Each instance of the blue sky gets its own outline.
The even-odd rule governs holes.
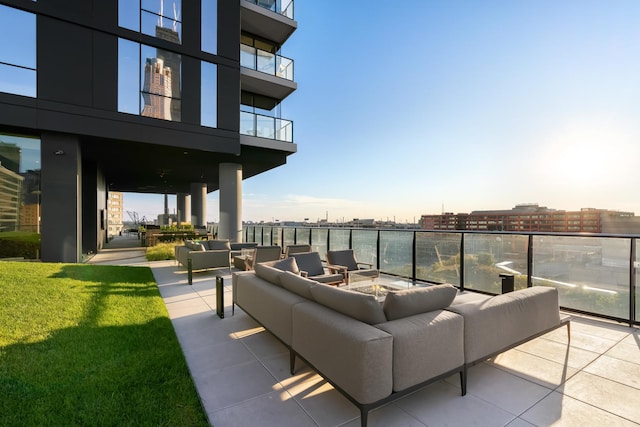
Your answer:
[[[331,221],[370,218],[412,222],[424,214],[491,209],[508,209],[520,203],[536,203],[558,209],[602,208],[640,212],[638,166],[640,155],[640,2],[636,0],[551,0],[455,1],[409,0],[402,2],[328,0],[317,2],[295,1],[295,18],[300,26],[280,53],[295,60],[295,78],[299,89],[282,104],[282,117],[294,121],[294,141],[299,149],[282,167],[243,181],[243,220],[294,220],[326,218]],[[125,195],[125,207],[151,219],[162,212],[163,196]],[[208,194],[208,221],[218,221],[218,191]]]

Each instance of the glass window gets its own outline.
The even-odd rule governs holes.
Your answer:
[[[40,233],[40,202],[41,198],[40,173],[41,169],[40,152],[40,139],[12,135],[0,134],[0,238],[5,233]],[[25,256],[22,252],[20,254],[2,253],[3,256]],[[37,247],[31,251],[31,258],[37,258]]]
[[[119,26],[148,35],[160,38],[179,44],[181,43],[181,0],[119,0],[118,7],[118,18]]]
[[[175,53],[121,39],[119,43],[118,86],[118,111],[121,112],[174,121],[181,121],[181,56]]]
[[[0,27],[4,29],[7,34],[11,34],[11,37],[0,37],[0,91],[4,92],[33,97],[37,96],[36,63],[36,19],[34,14],[22,11],[6,6],[0,5]]]
[[[217,54],[217,0],[202,0],[201,7],[202,5],[201,14],[201,50],[208,53]]]
[[[202,62],[201,69],[201,126],[217,127],[217,66],[213,63]]]

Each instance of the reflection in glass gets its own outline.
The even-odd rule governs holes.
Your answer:
[[[432,233],[418,232],[416,235],[416,279],[440,283],[449,283],[458,286],[461,284],[460,271],[460,253],[461,235],[450,233]]]
[[[628,316],[629,310],[629,256],[630,240],[621,238],[613,239],[590,237],[534,236],[534,243],[532,280],[534,285],[557,287],[560,295],[560,305],[595,313],[624,318]]]
[[[181,19],[181,0],[135,0],[119,0],[118,5],[118,26],[148,35],[160,38],[180,45],[181,41],[182,26]]]
[[[256,115],[256,136],[264,138],[275,139],[275,118],[260,115]]]
[[[181,56],[169,51],[135,43],[127,40],[119,39],[118,72],[118,111],[122,112],[167,120],[181,121],[181,85],[180,81],[181,61]]]
[[[254,136],[256,135],[255,120],[255,115],[251,113],[241,111],[240,116],[240,133],[244,135]]]
[[[217,66],[214,64],[202,62],[201,67],[201,126],[217,127]]]
[[[11,28],[11,36],[0,37],[0,91],[25,96],[36,97],[37,80],[36,71],[36,22],[35,15],[6,6],[0,5],[0,28]]]
[[[201,16],[201,50],[208,53],[217,54],[217,0],[202,0],[201,7],[202,7]]]
[[[118,112],[140,115],[140,88],[139,84],[140,80],[138,76],[140,52],[140,44],[123,39],[118,39]]]
[[[22,137],[0,134],[0,234],[7,232],[17,232],[40,233],[40,202],[41,198],[40,173],[41,169],[40,156],[40,141],[34,138]],[[1,257],[24,256],[24,253],[16,254],[1,253]],[[37,257],[35,249],[31,257]]]

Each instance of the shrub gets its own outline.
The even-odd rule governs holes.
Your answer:
[[[175,243],[160,243],[154,246],[146,248],[146,259],[149,261],[172,260],[175,259]]]

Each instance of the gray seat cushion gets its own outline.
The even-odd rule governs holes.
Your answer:
[[[308,276],[318,276],[326,274],[319,255],[317,252],[307,252],[305,253],[297,253],[290,255],[296,260],[299,270],[307,272]]]

